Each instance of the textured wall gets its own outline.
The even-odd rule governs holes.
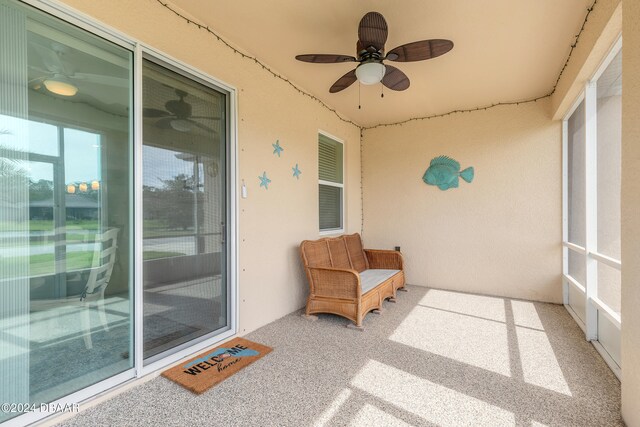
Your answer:
[[[624,1],[623,30],[623,107],[622,156],[622,331],[622,409],[624,418],[628,426],[633,427],[640,426],[640,343],[640,168],[640,50],[640,2],[636,0]]]
[[[405,257],[408,282],[418,285],[560,303],[561,297],[561,125],[548,117],[549,99],[539,102],[516,106],[505,106],[479,112],[460,114],[402,125],[365,130],[363,141],[364,242],[367,247],[392,248],[399,244]],[[460,162],[462,167],[474,166],[476,175],[472,184],[460,181],[460,188],[446,191],[424,184],[421,178],[432,158],[442,154],[451,156]]]
[[[179,60],[238,88],[238,127],[239,181],[245,180],[248,190],[248,199],[239,199],[239,261],[240,333],[246,333],[304,306],[308,286],[301,267],[297,248],[301,240],[318,238],[317,133],[320,129],[345,140],[347,231],[352,232],[360,231],[361,216],[359,128],[336,119],[335,115],[310,99],[299,94],[286,83],[273,77],[251,61],[242,58],[225,47],[212,36],[179,18],[153,0],[136,1],[116,0],[105,2],[89,2],[81,0],[65,0],[67,4]],[[260,188],[258,177],[265,170],[272,181],[268,189]],[[271,146],[278,138],[285,151],[280,158],[273,155]],[[291,169],[297,162],[302,172],[300,180],[293,179]]]

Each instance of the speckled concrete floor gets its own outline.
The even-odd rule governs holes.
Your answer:
[[[562,306],[473,295],[410,286],[410,293],[400,293],[396,304],[385,302],[382,315],[368,314],[363,332],[345,328],[346,320],[333,315],[320,315],[316,322],[308,321],[295,312],[250,334],[246,338],[271,346],[275,351],[198,397],[161,376],[63,422],[64,426],[342,426],[350,425],[369,426],[492,426],[506,425],[529,426],[622,426],[620,415],[620,384]]]

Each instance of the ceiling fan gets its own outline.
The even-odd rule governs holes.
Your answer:
[[[30,82],[41,82],[50,92],[64,96],[74,96],[79,90],[76,83],[81,82],[127,88],[129,81],[125,78],[95,74],[76,72],[76,67],[70,62],[64,59],[70,48],[55,42],[51,43],[51,47],[46,47],[34,42],[30,44],[32,45],[42,61],[46,69],[45,70],[35,66],[29,68],[42,75],[31,80]]]
[[[453,48],[453,42],[445,39],[436,39],[417,41],[399,46],[391,50],[385,55],[384,45],[387,39],[388,27],[383,15],[377,12],[369,12],[361,19],[358,29],[357,58],[352,56],[335,54],[313,54],[297,55],[295,59],[306,62],[325,63],[358,62],[358,66],[341,77],[332,85],[329,91],[335,93],[344,90],[357,80],[366,85],[374,84],[380,82],[389,89],[399,91],[406,90],[410,84],[409,78],[400,70],[390,65],[383,64],[384,60],[399,62],[410,62],[430,59],[445,54]]]
[[[208,116],[192,116],[192,105],[184,100],[188,93],[179,89],[174,90],[179,99],[169,100],[164,104],[166,110],[162,110],[153,108],[144,108],[143,113],[144,117],[153,118],[162,118],[154,124],[158,127],[164,129],[173,129],[182,132],[190,132],[194,126],[210,132],[215,132],[215,130],[193,119],[198,119],[219,120],[219,118]]]

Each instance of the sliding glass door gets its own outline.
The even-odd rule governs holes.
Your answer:
[[[131,198],[132,190],[132,52],[15,1],[0,0],[0,402],[17,404],[50,402],[133,368],[131,244],[132,220]],[[0,422],[20,414],[21,406],[14,412],[0,412]]]
[[[229,246],[231,207],[229,192],[230,138],[228,133],[233,89],[216,85],[207,76],[187,71],[186,66],[163,62],[145,48],[135,49],[135,41],[76,19],[77,27],[16,0],[0,0],[0,403],[14,405],[0,412],[0,424],[41,403],[75,404],[124,381],[150,372],[233,333]],[[31,413],[16,421],[32,422],[48,414]],[[46,7],[68,20],[74,15]],[[134,93],[134,74],[143,84]]]
[[[172,68],[144,59],[143,68],[143,203],[144,351],[145,364],[151,362],[192,343],[229,328],[226,235],[227,197],[226,190],[226,126],[225,117],[227,98],[225,94]]]

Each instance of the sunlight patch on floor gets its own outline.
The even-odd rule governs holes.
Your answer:
[[[29,348],[29,323],[24,319],[28,319],[27,315],[11,317],[2,319],[2,325],[0,337],[0,374],[4,375],[3,368],[12,366],[11,359],[18,359],[28,360]],[[19,375],[19,371],[15,374]]]
[[[384,411],[370,404],[365,404],[358,412],[350,424],[351,427],[410,427],[411,425]]]
[[[510,426],[515,425],[515,415],[510,412],[483,401],[416,376],[404,371],[370,359],[354,378],[351,383],[355,387],[405,411],[415,415],[429,422],[441,425],[471,425]]]
[[[390,336],[390,340],[425,351],[506,376],[511,376],[509,356],[508,339],[506,325],[503,323],[421,306],[416,306]],[[505,304],[501,301],[503,309]]]
[[[314,427],[323,427],[328,424],[333,417],[337,414],[343,404],[348,400],[352,393],[352,389],[345,388],[340,392],[313,424]]]
[[[30,324],[30,332],[29,337],[30,341],[40,343],[52,342],[56,340],[84,333],[81,318],[82,312],[89,309],[90,317],[90,325],[92,329],[102,327],[102,323],[99,317],[95,302],[86,305],[82,303],[66,304],[62,301],[57,305],[53,299],[48,309],[40,311],[32,311],[28,319]],[[129,320],[130,300],[115,296],[105,298],[104,302],[107,325],[112,326],[118,322]]]
[[[425,306],[439,309],[501,322],[505,322],[505,314],[504,299],[500,298],[460,293],[441,290],[430,289],[418,304]]]
[[[539,317],[536,309],[533,303],[523,301],[511,300],[510,302],[512,309],[514,320],[516,326],[521,326],[539,330],[544,330],[544,328]]]
[[[516,327],[516,331],[521,364],[525,383],[527,383],[539,386],[568,396],[572,396],[571,392],[556,358],[553,349],[545,332],[533,330],[528,328]]]

